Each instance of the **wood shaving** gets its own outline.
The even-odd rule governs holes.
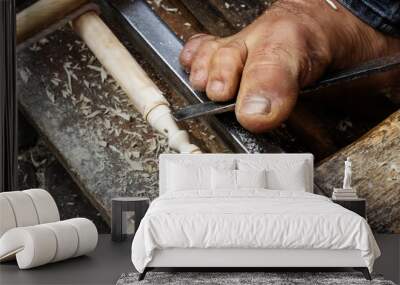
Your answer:
[[[41,50],[42,48],[36,43],[32,45],[28,48],[32,51],[35,51],[36,52]]]
[[[73,77],[76,81],[77,79],[77,77],[73,72],[71,68],[71,62],[66,62],[63,67],[66,73],[67,77],[67,90],[69,94],[72,94],[72,79]]]
[[[90,119],[95,117],[102,112],[99,110],[97,110],[86,116],[87,119]]]
[[[99,72],[100,73],[101,81],[103,84],[107,78],[107,76],[108,76],[106,71],[105,70],[102,66],[98,67],[100,66],[96,66],[89,64],[86,66],[91,69]]]
[[[19,73],[21,78],[25,84],[28,83],[29,79],[31,75],[32,74],[28,68],[22,68],[24,69],[19,69]]]
[[[344,132],[348,130],[349,127],[350,129],[353,125],[351,121],[349,120],[342,120],[338,122],[337,128],[338,130]]]
[[[111,111],[114,115],[122,118],[127,121],[130,121],[130,115],[121,111],[120,109],[111,109]]]
[[[48,98],[49,98],[52,103],[55,103],[55,97],[54,93],[53,93],[47,89],[46,90],[46,94]]]
[[[90,84],[87,80],[83,80],[83,84],[84,82],[85,87],[89,89],[90,88]]]
[[[108,145],[106,141],[100,140],[99,139],[98,143],[100,146],[105,147]]]
[[[176,13],[178,12],[178,8],[169,7],[163,4],[161,4],[161,8],[170,13]]]
[[[61,81],[59,78],[53,78],[52,77],[51,82],[54,86],[58,87]]]
[[[34,153],[30,152],[30,159],[32,163],[35,168],[38,168],[45,163],[46,163],[47,159],[44,159],[40,161],[36,161],[33,156],[33,154]]]
[[[139,161],[128,160],[128,162],[132,170],[137,171],[143,171],[144,169],[143,164]]]
[[[111,124],[110,120],[106,119],[104,119],[104,126],[106,129],[110,129],[111,128]]]
[[[45,45],[49,43],[49,40],[46,38],[43,38],[38,41],[40,43],[38,44]]]
[[[155,6],[160,7],[162,0],[155,0],[153,1],[155,5]]]

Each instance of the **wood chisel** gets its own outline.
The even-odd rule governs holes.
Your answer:
[[[345,82],[351,81],[362,78],[365,78],[376,74],[394,69],[400,69],[400,55],[393,56],[382,58],[367,62],[357,67],[327,76],[315,84],[300,91],[300,94],[310,94],[335,85],[339,85]],[[190,105],[179,110],[174,113],[174,116],[177,121],[182,121],[208,115],[212,115],[219,114],[235,110],[235,102],[230,102],[220,103],[209,101],[207,101],[202,103]]]

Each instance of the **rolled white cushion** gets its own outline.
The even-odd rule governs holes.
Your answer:
[[[98,234],[97,229],[92,221],[84,218],[76,218],[72,219],[63,221],[73,225],[76,230],[78,234],[78,247],[74,255],[74,257],[82,255],[92,251],[96,248],[98,240]]]
[[[3,196],[0,195],[0,237],[7,231],[10,229],[14,228],[17,226],[13,210],[8,199]]]
[[[9,201],[14,213],[17,227],[22,227],[35,225],[39,223],[38,215],[35,208],[33,201],[29,195],[21,191],[13,191],[7,192],[0,193],[0,195],[4,197]]]
[[[0,239],[0,261],[8,260],[15,255],[18,265],[20,269],[26,269],[42,265],[51,262],[55,255],[57,246],[56,236],[52,230],[42,225],[34,225],[36,226],[22,227],[17,227],[6,232]]]
[[[63,222],[58,222],[43,224],[43,226],[48,228],[52,230],[56,237],[57,246],[55,255],[51,262],[55,262],[73,257],[77,251],[78,247],[79,240],[78,233],[72,225],[65,221],[61,221]]]
[[[42,189],[28,189],[21,192],[28,194],[32,200],[36,209],[39,221],[39,224],[49,223],[61,220],[60,219],[59,212],[56,204],[53,198],[50,193]]]
[[[96,248],[98,237],[97,229],[90,220],[82,218],[75,218],[69,220],[61,221],[48,224],[44,224],[27,227],[20,227],[9,230],[0,238],[0,261],[4,261],[16,257],[18,265],[20,269],[26,269],[36,267],[47,263],[54,262],[88,253]]]

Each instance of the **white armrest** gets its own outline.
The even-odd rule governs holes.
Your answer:
[[[35,207],[32,200],[29,195],[21,191],[15,191],[11,192],[4,192],[0,194],[7,199],[11,206],[13,213],[14,218],[16,222],[17,227],[22,227],[35,225],[39,223],[38,216],[36,212]]]
[[[92,251],[96,248],[98,240],[98,234],[97,229],[92,221],[84,218],[76,218],[72,219],[63,221],[70,224],[76,229],[78,234],[78,238],[79,238],[77,250],[73,256],[74,257],[80,256]]]
[[[17,227],[31,226],[44,223],[59,221],[60,219],[59,213],[55,202],[51,195],[47,191],[40,189],[30,189],[23,191],[18,191],[4,192],[0,193],[0,211],[1,215],[0,228],[0,238],[7,230]]]
[[[38,216],[39,224],[54,222],[60,220],[60,218],[57,206],[53,198],[50,193],[42,189],[28,189],[21,192],[28,194],[32,200],[35,207],[36,212]]]
[[[0,261],[12,259],[16,257],[18,265],[20,269],[26,269],[43,265],[47,263],[54,262],[77,256],[83,255],[95,249],[98,239],[98,235],[96,227],[90,220],[83,218],[75,218],[73,219],[32,226],[14,228],[6,232],[0,239]]]
[[[0,237],[8,230],[17,227],[16,222],[12,207],[11,206],[10,202],[5,197],[0,195]]]

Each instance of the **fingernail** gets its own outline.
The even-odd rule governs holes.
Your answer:
[[[214,93],[222,93],[224,89],[224,84],[225,86],[224,82],[217,80],[213,81],[212,81],[210,85],[210,91]]]
[[[193,53],[189,50],[184,50],[182,54],[182,58],[185,60],[189,60],[192,54]]]
[[[188,41],[192,40],[199,37],[205,36],[207,34],[202,33],[199,33],[195,34],[190,37],[189,37]]]
[[[205,71],[203,70],[197,70],[199,71],[195,71],[193,75],[193,80],[196,81],[200,82],[201,81],[205,80],[207,75]]]
[[[271,109],[271,103],[270,99],[264,96],[254,96],[248,95],[248,96],[242,103],[242,105],[240,109],[240,112],[253,115],[264,115],[270,113]]]

